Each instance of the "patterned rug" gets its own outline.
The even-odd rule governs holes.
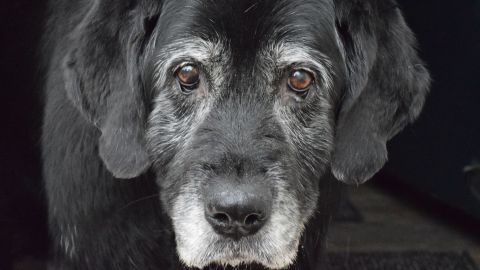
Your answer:
[[[344,195],[346,196],[340,202],[338,211],[335,217],[335,221],[338,222],[347,222],[358,223],[363,221],[363,217],[359,211],[354,205],[348,196]]]
[[[344,253],[328,253],[328,264],[325,270],[479,270],[468,253],[464,252],[455,253],[453,252],[438,252],[416,251],[407,251],[403,252],[366,252]]]

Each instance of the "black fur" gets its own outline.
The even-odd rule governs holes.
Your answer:
[[[45,94],[46,99],[42,142],[45,180],[48,196],[50,228],[53,243],[52,258],[49,269],[183,269],[176,252],[175,235],[171,220],[173,203],[188,180],[220,176],[244,178],[252,172],[262,175],[275,162],[285,165],[285,182],[300,206],[301,212],[312,213],[302,237],[296,262],[288,269],[319,269],[322,263],[321,256],[322,242],[340,193],[340,180],[347,183],[363,183],[378,171],[387,160],[386,142],[419,115],[429,84],[429,76],[415,50],[415,40],[393,0],[241,1],[175,1],[51,0],[45,39],[45,61],[48,67]],[[225,71],[226,80],[214,108],[195,134],[190,134],[193,144],[183,150],[172,138],[188,126],[178,126],[169,131],[161,124],[188,123],[188,116],[195,113],[195,100],[178,94],[172,81],[168,90],[157,89],[155,78],[155,56],[166,46],[185,36],[195,36],[207,40],[222,39],[229,44],[232,70]],[[325,55],[333,62],[329,70],[333,80],[331,92],[323,93],[319,84],[299,106],[292,106],[292,124],[300,133],[306,129],[315,140],[311,144],[290,145],[279,123],[273,118],[271,108],[276,96],[263,93],[267,84],[261,74],[257,54],[268,42],[286,39],[300,41],[316,56]],[[173,106],[152,114],[157,105],[154,101],[160,93]],[[274,190],[279,181],[265,178],[263,182]],[[282,70],[272,71],[275,82],[282,82]],[[320,100],[327,100],[328,108],[319,107]],[[253,269],[264,269],[259,265],[247,265]]]

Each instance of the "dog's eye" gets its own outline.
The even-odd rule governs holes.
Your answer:
[[[302,69],[295,69],[290,72],[288,80],[288,85],[291,90],[298,94],[306,94],[313,83],[314,79],[314,77],[312,73],[306,70]]]
[[[181,87],[184,92],[188,93],[197,88],[199,84],[200,78],[200,74],[199,70],[197,66],[192,64],[188,64],[181,67],[177,70],[176,75],[177,79],[180,84]]]

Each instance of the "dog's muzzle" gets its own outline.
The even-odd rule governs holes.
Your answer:
[[[270,217],[272,202],[272,194],[268,188],[260,183],[235,183],[235,181],[228,181],[224,182],[216,181],[212,181],[206,187],[204,191],[205,205],[205,217],[217,234],[236,240],[254,234],[260,230]]]

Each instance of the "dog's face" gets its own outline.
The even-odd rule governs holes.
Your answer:
[[[213,263],[234,265],[255,262],[276,270],[289,265],[295,258],[300,237],[305,224],[315,209],[318,195],[318,183],[328,165],[333,145],[335,110],[339,97],[344,63],[337,43],[333,5],[329,1],[298,4],[294,1],[279,1],[248,3],[241,1],[214,1],[185,3],[177,1],[165,9],[158,22],[160,27],[156,41],[151,80],[155,90],[153,108],[149,117],[147,133],[148,145],[158,176],[163,204],[173,221],[178,252],[183,262],[190,266],[200,267]]]
[[[108,169],[118,178],[135,177],[150,167],[156,172],[163,207],[172,220],[179,257],[186,265],[201,268],[212,264],[233,265],[256,263],[271,269],[285,268],[295,260],[303,229],[315,211],[322,192],[318,187],[323,175],[331,172],[340,181],[361,183],[371,177],[386,161],[385,142],[419,114],[428,84],[428,76],[414,50],[414,39],[396,7],[389,1],[318,1],[166,1],[153,4],[146,0],[137,7],[119,7],[118,17],[106,17],[100,3],[89,12],[103,18],[79,26],[79,49],[72,50],[66,60],[67,89],[72,100],[102,132],[99,145],[99,153]],[[117,20],[119,31],[107,30],[103,33],[95,27],[104,20]],[[97,43],[118,39],[118,46]],[[106,70],[109,80],[97,81]],[[110,56],[98,54],[104,48]],[[92,42],[96,42],[95,50],[91,49]]]

